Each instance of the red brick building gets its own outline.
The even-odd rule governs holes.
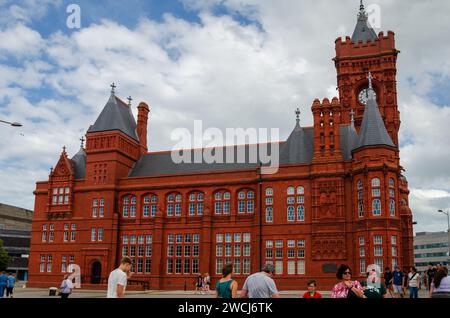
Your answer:
[[[276,281],[280,289],[303,289],[308,279],[317,278],[320,288],[330,288],[335,281],[335,269],[342,263],[350,264],[356,276],[360,276],[369,264],[409,266],[413,264],[412,213],[408,206],[408,185],[399,162],[398,133],[400,125],[396,88],[396,62],[398,53],[393,32],[376,34],[367,21],[367,15],[362,5],[353,36],[335,40],[337,79],[340,99],[313,101],[312,108],[314,127],[301,127],[299,118],[289,138],[280,144],[280,168],[276,174],[263,175],[259,164],[251,163],[173,163],[169,152],[147,152],[147,123],[149,108],[145,103],[139,103],[136,123],[130,106],[112,94],[95,123],[88,129],[86,144],[71,160],[64,149],[58,162],[46,181],[37,182],[32,234],[29,286],[47,286],[57,284],[70,264],[79,264],[84,284],[102,284],[123,255],[129,255],[134,261],[133,278],[150,282],[151,289],[192,289],[196,274],[210,272],[214,282],[219,276],[224,263],[233,262],[240,287],[248,274],[258,271],[265,262],[274,262],[277,272]],[[236,146],[248,150],[256,146]],[[188,152],[193,155],[202,149]]]

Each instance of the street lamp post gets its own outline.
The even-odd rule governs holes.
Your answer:
[[[450,264],[450,212],[448,211],[438,210],[439,213],[442,213],[446,215],[447,217],[448,226],[447,230],[448,238],[448,256],[447,265]]]
[[[3,123],[11,125],[13,127],[22,127],[22,124],[17,122],[11,122],[0,120],[0,123]]]

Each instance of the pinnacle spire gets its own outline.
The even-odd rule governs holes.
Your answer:
[[[110,85],[111,89],[111,95],[115,95],[115,90],[116,86],[114,82]]]
[[[300,118],[301,112],[299,108],[297,108],[295,112],[296,116],[296,125],[299,126],[300,124]]]
[[[362,0],[360,0],[360,6],[357,20],[357,24],[354,31],[352,38],[352,43],[358,43],[360,40],[364,43],[376,40],[378,38],[377,35],[368,21],[368,15],[365,9],[365,6]]]

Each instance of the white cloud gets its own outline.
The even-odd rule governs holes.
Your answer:
[[[0,54],[14,54],[19,66],[0,64],[0,117],[12,121],[22,120],[25,125],[21,130],[3,127],[0,142],[0,200],[19,205],[33,201],[32,192],[35,181],[46,177],[49,167],[55,164],[62,146],[66,144],[73,155],[79,147],[78,139],[96,119],[108,97],[110,82],[116,82],[119,97],[133,96],[136,104],[143,99],[150,104],[149,141],[151,150],[166,150],[171,148],[170,133],[176,127],[192,127],[193,120],[202,119],[205,127],[281,127],[281,139],[286,138],[295,123],[294,109],[301,107],[303,126],[312,124],[310,105],[315,98],[336,96],[336,75],[333,62],[335,38],[353,33],[358,5],[355,1],[328,1],[184,0],[186,7],[199,12],[200,23],[191,23],[167,14],[161,22],[142,19],[133,30],[108,19],[67,35],[57,31],[46,38],[25,24],[33,18],[30,8],[34,8],[32,0],[22,5],[20,10],[12,5],[2,12],[15,13],[0,35],[13,41],[0,41]],[[450,44],[442,39],[443,34],[450,34],[450,24],[446,23],[450,3],[443,1],[424,2],[417,0],[405,2],[381,0],[383,30],[393,29],[397,35],[397,46],[403,52],[399,55],[398,74],[399,104],[402,118],[401,139],[405,144],[401,150],[401,156],[412,190],[411,205],[419,222],[417,229],[440,229],[440,220],[432,210],[445,205],[450,189],[449,141],[447,127],[450,120],[450,108],[436,106],[428,96],[434,89],[434,76],[450,76]],[[219,3],[259,24],[243,23],[227,15],[216,17],[211,12],[211,5]],[[40,99],[33,95],[33,90],[54,93]],[[38,12],[43,17],[50,1]],[[33,169],[34,174],[25,176],[28,169]],[[5,14],[0,13],[0,24]]]

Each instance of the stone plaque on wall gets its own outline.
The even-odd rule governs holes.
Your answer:
[[[322,265],[322,269],[323,273],[336,273],[337,271],[337,264],[331,263],[329,264],[324,264]]]

